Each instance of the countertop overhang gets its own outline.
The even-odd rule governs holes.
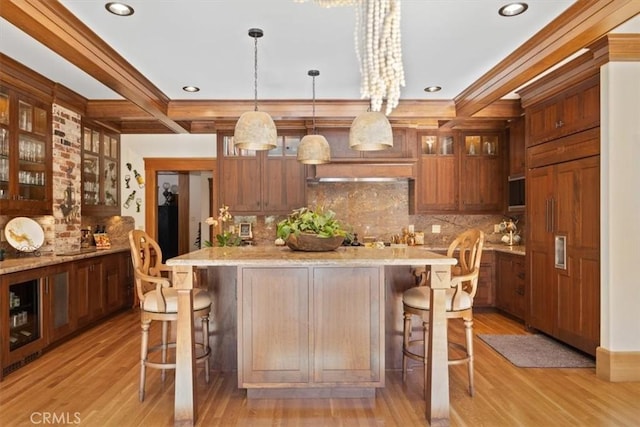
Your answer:
[[[313,252],[293,251],[287,247],[265,246],[253,247],[221,247],[205,248],[167,260],[166,264],[170,266],[194,266],[198,267],[215,266],[265,266],[282,267],[298,265],[317,266],[333,265],[358,267],[359,266],[406,265],[409,262],[417,265],[426,264],[454,265],[456,260],[431,251],[424,247],[419,246],[374,248],[356,247],[340,247],[333,251],[319,252]]]

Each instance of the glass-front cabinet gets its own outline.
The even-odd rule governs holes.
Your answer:
[[[305,166],[297,161],[297,150],[304,133],[293,131],[287,131],[278,136],[276,148],[263,152],[240,149],[235,146],[233,136],[228,134],[219,134],[219,184],[220,203],[229,206],[231,212],[235,214],[264,214],[287,213],[294,209],[305,205],[306,173]]]
[[[6,87],[0,86],[0,211],[7,214],[52,214],[51,158],[51,106]]]
[[[417,195],[416,206],[418,212],[439,212],[456,211],[458,207],[458,151],[456,145],[456,134],[439,131],[430,133],[418,133],[421,153],[418,166],[418,178],[415,183]]]
[[[119,162],[120,152],[118,135],[91,123],[83,123],[82,160],[82,214],[119,215],[120,211]]]
[[[461,165],[460,190],[461,211],[478,212],[499,212],[504,210],[505,202],[505,186],[506,178],[505,173],[506,157],[502,153],[502,132],[464,132],[463,137],[463,149]]]

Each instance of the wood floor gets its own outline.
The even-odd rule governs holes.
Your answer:
[[[0,426],[64,425],[99,426],[169,426],[173,424],[173,372],[162,384],[158,370],[148,370],[146,399],[142,404],[138,400],[139,314],[134,310],[117,316],[49,352],[23,368],[8,375],[0,385]],[[596,378],[594,369],[523,369],[514,367],[476,337],[476,394],[472,399],[467,393],[466,367],[460,366],[450,367],[451,426],[631,426],[640,423],[640,383],[607,383]],[[197,383],[198,426],[426,426],[422,394],[422,372],[417,368],[404,383],[399,372],[387,370],[387,386],[370,399],[284,399],[248,400],[243,390],[238,390],[234,373],[212,373],[210,385],[205,384],[203,370],[199,367]],[[525,333],[522,326],[496,313],[475,313],[475,333]],[[459,336],[458,329],[450,326],[452,337]]]

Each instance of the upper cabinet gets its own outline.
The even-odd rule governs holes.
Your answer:
[[[420,152],[417,177],[414,183],[410,183],[411,193],[411,212],[416,213],[443,213],[452,212],[475,213],[501,213],[505,205],[505,189],[506,179],[504,166],[506,155],[503,145],[503,133],[499,131],[467,132],[453,131],[429,131],[418,133],[418,144]]]
[[[569,89],[539,104],[527,109],[527,146],[532,146],[560,137],[565,136],[599,126],[600,122],[600,92],[599,75],[596,75]]]
[[[235,148],[232,134],[218,133],[219,184],[220,203],[229,206],[231,213],[249,215],[286,213],[305,205],[306,187],[306,174],[305,165],[297,162],[297,150],[304,133],[295,130],[278,134],[278,146],[271,150],[259,152]]]
[[[51,154],[51,105],[6,86],[0,86],[0,213],[5,214],[36,215],[52,215]]]
[[[418,137],[421,154],[418,164],[418,170],[415,184],[415,206],[417,212],[430,212],[435,211],[444,212],[449,211],[454,212],[458,210],[458,200],[459,152],[456,142],[456,136],[452,133],[435,132],[428,133],[419,133]]]
[[[386,150],[374,151],[359,151],[351,149],[349,145],[349,128],[318,128],[317,133],[324,136],[329,143],[331,150],[331,158],[332,162],[348,161],[352,162],[357,160],[381,162],[388,161],[397,161],[401,159],[410,159],[416,156],[413,142],[414,140],[409,133],[413,130],[393,128],[393,146]]]
[[[501,212],[504,208],[505,203],[504,190],[506,182],[503,165],[506,157],[504,151],[502,133],[498,132],[474,133],[463,133],[461,138],[463,142],[460,167],[460,210],[466,212]]]
[[[525,173],[525,120],[524,115],[511,121],[509,125],[509,173],[508,175],[510,178],[523,177]]]
[[[89,215],[120,215],[120,205],[119,164],[120,152],[119,135],[91,123],[83,123],[82,140],[82,213]]]

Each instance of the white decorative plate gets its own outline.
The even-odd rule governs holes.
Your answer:
[[[16,249],[23,252],[33,252],[40,248],[44,242],[44,232],[41,226],[35,221],[26,217],[16,217],[7,223],[4,230],[5,236],[10,245]]]

